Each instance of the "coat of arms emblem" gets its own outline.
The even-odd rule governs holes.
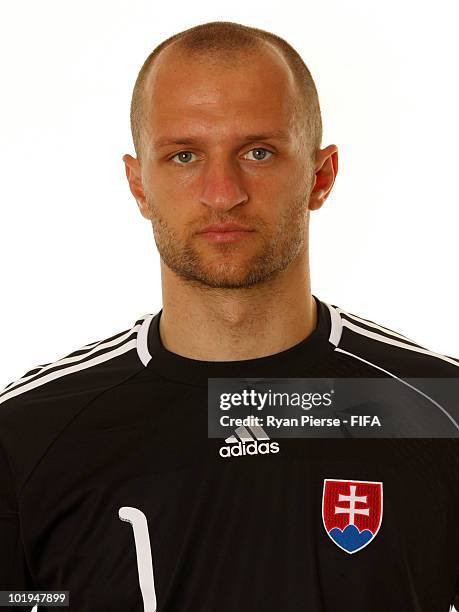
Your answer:
[[[359,551],[369,544],[376,536],[381,526],[383,510],[383,483],[375,481],[345,480],[326,478],[323,484],[322,513],[323,524],[328,535],[336,545],[347,553],[352,554]]]

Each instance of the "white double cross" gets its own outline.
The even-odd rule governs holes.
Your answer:
[[[354,520],[355,515],[358,514],[369,516],[369,508],[359,509],[355,507],[356,502],[367,502],[367,495],[356,496],[356,485],[350,485],[350,495],[339,494],[338,501],[349,502],[349,508],[344,508],[339,506],[335,506],[335,514],[342,513],[349,513],[349,525],[355,525]]]

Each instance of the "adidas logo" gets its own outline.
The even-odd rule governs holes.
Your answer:
[[[245,455],[251,455],[275,453],[279,452],[279,444],[276,442],[264,442],[270,439],[261,426],[240,426],[235,430],[235,434],[225,439],[227,446],[222,446],[219,451],[221,457],[233,457]],[[251,436],[250,430],[254,434]]]

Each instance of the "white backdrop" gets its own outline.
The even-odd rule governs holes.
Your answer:
[[[311,214],[311,268],[313,292],[322,299],[394,329],[433,350],[459,357],[458,217],[459,198],[455,184],[459,125],[455,2],[443,0],[434,3],[353,0],[249,2],[238,0],[225,4],[207,1],[158,3],[144,0],[117,1],[17,0],[3,7],[0,31],[2,94],[0,101],[1,164],[0,251],[2,277],[1,312],[0,389],[36,365],[53,361],[81,346],[130,327],[139,316],[161,308],[159,262],[149,222],[141,216],[127,186],[121,155],[133,152],[129,126],[129,105],[133,85],[143,60],[161,40],[180,30],[211,20],[229,20],[269,30],[287,39],[301,54],[312,73],[318,89],[324,126],[323,147],[334,142],[339,148],[339,171],[333,191],[322,209]]]
[[[3,10],[0,34],[3,94],[0,99],[1,166],[0,255],[2,270],[0,388],[38,364],[53,361],[83,345],[127,328],[141,315],[161,308],[159,261],[149,222],[141,216],[127,186],[121,155],[133,152],[129,123],[129,106],[133,84],[143,61],[156,44],[168,36],[193,25],[216,19],[235,21],[273,31],[288,40],[301,53],[317,84],[324,123],[323,147],[334,142],[339,149],[339,172],[332,192],[322,209],[311,214],[311,271],[313,292],[323,299],[396,330],[435,351],[459,356],[457,248],[459,196],[455,187],[457,155],[459,97],[456,60],[458,53],[453,2],[441,1],[433,5],[406,0],[402,3],[354,1],[248,3],[240,0],[225,5],[208,1],[162,3],[159,7],[145,0],[80,2],[47,0],[37,3],[30,0],[11,3]]]

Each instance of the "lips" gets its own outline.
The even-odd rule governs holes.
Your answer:
[[[198,233],[200,237],[208,242],[216,244],[217,243],[234,243],[249,238],[250,234],[255,231],[251,229],[236,223],[218,223],[206,227]]]
[[[218,224],[214,224],[206,227],[199,232],[200,233],[216,232],[217,233],[230,232],[249,231],[253,231],[251,229],[236,223],[222,223]]]

